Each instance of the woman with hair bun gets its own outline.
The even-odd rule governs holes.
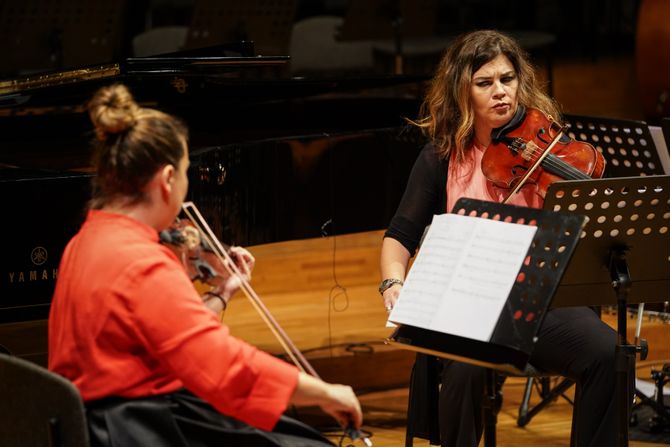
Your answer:
[[[169,446],[234,445],[318,446],[333,445],[316,431],[282,416],[288,405],[318,405],[344,426],[360,427],[362,420],[360,405],[350,387],[326,383],[300,372],[294,367],[233,337],[202,301],[176,256],[159,242],[159,232],[173,224],[188,190],[188,131],[182,122],[166,113],[138,106],[125,86],[115,85],[99,90],[88,106],[97,137],[95,160],[96,174],[91,208],[83,225],[67,246],[62,257],[49,319],[49,369],[71,380],[79,390],[86,406],[91,446],[134,445]],[[238,247],[234,257],[241,271],[249,274],[255,261],[249,252]],[[225,291],[232,295],[235,284]]]

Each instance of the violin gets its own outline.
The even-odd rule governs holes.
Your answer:
[[[177,218],[171,227],[159,233],[160,242],[171,250],[181,262],[196,290],[203,295],[203,301],[206,301],[208,296],[220,299],[225,310],[229,296],[222,296],[223,289],[230,279],[231,275],[221,259],[217,256],[214,250],[202,236],[195,224],[187,218]],[[221,244],[227,254],[232,255],[229,245]]]
[[[196,288],[200,289],[198,283],[206,284],[214,289],[219,289],[232,277],[236,277],[240,282],[242,290],[262,317],[291,359],[301,371],[317,377],[317,373],[297,349],[270,313],[260,298],[252,288],[245,276],[231,257],[230,247],[220,242],[214,235],[197,208],[192,202],[185,202],[182,206],[182,210],[187,217],[179,219],[168,229],[161,232],[160,238],[163,243],[173,250],[184,266],[192,282],[196,283]]]
[[[199,281],[212,287],[208,293],[219,290],[229,281],[235,279],[239,281],[240,288],[275,336],[291,360],[301,371],[314,377],[320,379],[319,375],[295,345],[273,316],[249,283],[247,275],[242,272],[232,258],[233,253],[229,247],[218,240],[200,212],[192,202],[184,202],[181,209],[187,218],[178,219],[172,227],[160,233],[161,241],[172,249],[183,262],[192,281]],[[362,432],[351,427],[345,427],[345,435],[354,440],[361,439],[366,445],[371,446],[371,441]]]
[[[566,128],[551,117],[538,110],[519,105],[514,117],[505,125],[492,131],[491,142],[484,152],[481,164],[482,170],[487,179],[499,187],[512,190],[502,203],[505,203],[526,184],[534,184],[538,195],[544,198],[550,184],[562,180],[576,180],[602,177],[605,166],[605,160],[602,154],[589,143],[574,140],[564,133]]]

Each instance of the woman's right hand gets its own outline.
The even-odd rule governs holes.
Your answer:
[[[327,393],[328,397],[322,401],[319,405],[323,411],[329,414],[338,421],[339,425],[343,428],[352,427],[358,430],[362,424],[362,411],[358,400],[350,386],[335,384],[330,384],[326,383],[327,387]]]
[[[292,403],[299,406],[312,405],[317,405],[325,412],[334,417],[343,428],[351,427],[359,429],[362,424],[362,411],[358,400],[350,386],[328,383],[300,371],[298,378],[298,383],[291,400]]]
[[[395,283],[382,292],[383,303],[387,312],[391,311],[397,302],[402,285],[402,282],[406,277],[408,263],[410,258],[410,254],[404,246],[398,241],[389,237],[385,237],[382,244],[380,264],[380,272],[382,278],[387,278]]]
[[[400,291],[402,288],[402,284],[394,284],[383,292],[383,300],[386,311],[389,312],[393,309],[398,299]]]

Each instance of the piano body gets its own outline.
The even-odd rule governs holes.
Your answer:
[[[0,349],[42,364],[46,363],[46,321],[61,252],[84,218],[91,176],[89,147],[93,133],[84,105],[98,87],[116,82],[126,83],[140,103],[184,118],[190,129],[190,199],[197,204],[222,240],[240,246],[381,229],[388,224],[403,191],[406,179],[423,142],[419,133],[405,124],[403,117],[415,117],[420,103],[413,94],[425,78],[396,76],[321,79],[285,78],[279,75],[288,58],[255,56],[252,43],[243,43],[148,58],[129,58],[120,63],[94,66],[0,82],[0,193],[6,204],[2,228],[7,243],[0,260]]]

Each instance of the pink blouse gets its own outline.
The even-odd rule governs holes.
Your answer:
[[[480,147],[474,143],[465,153],[465,160],[460,164],[455,161],[455,157],[452,152],[448,170],[447,185],[447,210],[451,211],[458,199],[464,197],[501,203],[511,190],[496,187],[484,175],[481,169],[481,162],[485,148]],[[541,208],[544,200],[535,192],[536,188],[532,183],[522,187],[518,193],[514,195],[508,203],[519,206],[534,208]]]

